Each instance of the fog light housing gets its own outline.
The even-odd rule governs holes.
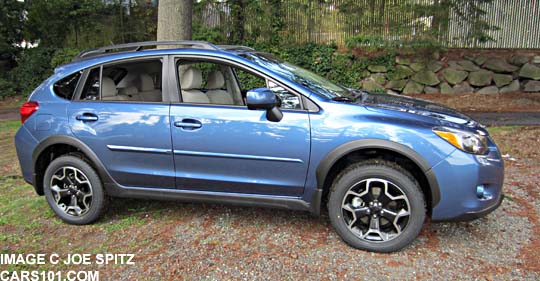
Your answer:
[[[476,193],[477,197],[481,199],[485,198],[485,189],[484,185],[478,185],[476,189]]]

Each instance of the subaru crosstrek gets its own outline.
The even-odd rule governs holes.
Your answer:
[[[317,214],[327,210],[329,218],[336,231],[346,243],[356,248],[378,252],[396,251],[411,243],[419,233],[427,216],[434,221],[464,221],[481,217],[497,208],[502,201],[503,163],[499,150],[483,126],[457,111],[428,102],[395,95],[370,93],[337,85],[320,76],[270,55],[243,46],[220,46],[196,41],[131,43],[84,51],[71,62],[56,68],[54,74],[37,88],[20,109],[22,125],[14,138],[24,179],[43,195],[56,215],[69,224],[89,224],[103,215],[109,197],[168,199],[192,202],[197,201],[304,210]],[[153,47],[167,44],[167,49]]]

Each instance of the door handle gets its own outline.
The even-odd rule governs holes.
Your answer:
[[[92,113],[84,113],[80,115],[75,116],[77,117],[75,118],[80,121],[87,122],[91,122],[96,121],[98,120],[98,116]]]
[[[197,129],[202,127],[202,123],[198,120],[192,119],[183,119],[183,120],[175,122],[174,121],[174,126],[186,129]]]

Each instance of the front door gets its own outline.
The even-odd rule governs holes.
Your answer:
[[[265,110],[250,110],[245,106],[243,97],[248,87],[254,88],[266,85],[265,79],[221,63],[189,61],[178,61],[175,67],[178,71],[182,102],[171,104],[171,128],[177,189],[189,190],[291,196],[301,196],[304,188],[310,153],[310,134],[309,113],[296,104],[288,108],[282,108],[284,117],[280,122],[267,121]],[[286,96],[288,100],[295,100],[289,96]],[[298,103],[300,98],[296,96]]]

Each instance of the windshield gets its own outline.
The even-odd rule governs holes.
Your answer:
[[[249,53],[242,56],[257,64],[273,71],[288,79],[297,83],[309,89],[319,95],[331,99],[348,95],[349,91],[345,88],[336,84],[312,72],[284,61],[266,53]]]

